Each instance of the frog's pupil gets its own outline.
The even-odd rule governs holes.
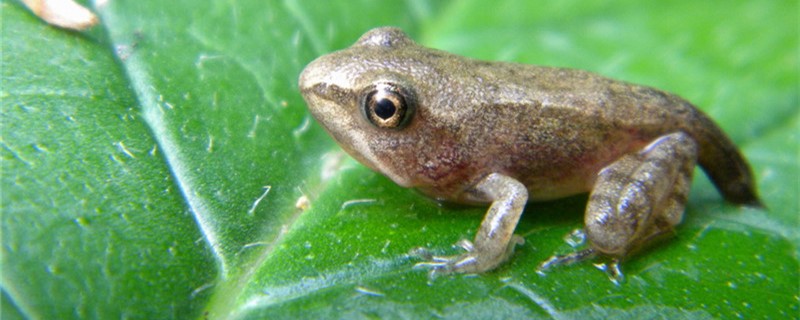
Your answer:
[[[394,103],[389,99],[383,98],[378,100],[375,104],[374,111],[377,116],[383,119],[389,119],[394,115],[396,111],[396,107]]]

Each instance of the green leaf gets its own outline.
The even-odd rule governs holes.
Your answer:
[[[96,8],[102,24],[82,34],[49,27],[17,3],[2,2],[2,231],[2,318],[11,318],[489,318],[796,318],[800,309],[800,220],[800,195],[797,2],[755,2],[722,5],[710,2],[661,3],[581,1],[548,4],[511,1],[407,2],[199,1],[111,1]],[[473,57],[588,69],[619,79],[651,85],[680,94],[699,105],[729,133],[752,163],[768,211],[740,208],[724,203],[705,176],[697,173],[684,221],[674,238],[623,263],[626,280],[617,286],[589,262],[557,269],[542,277],[534,268],[552,254],[572,251],[562,238],[581,225],[586,196],[529,205],[516,231],[527,239],[509,263],[488,274],[439,277],[432,282],[407,253],[416,246],[434,247],[439,253],[455,253],[450,244],[473,236],[486,208],[446,208],[361,166],[342,152],[309,115],[297,89],[297,77],[304,65],[319,55],[351,45],[364,31],[379,25],[398,25],[425,45]]]

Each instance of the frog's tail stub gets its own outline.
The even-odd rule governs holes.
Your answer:
[[[695,118],[694,135],[700,145],[700,151],[698,157],[698,163],[702,167],[718,190],[727,201],[736,204],[759,208],[765,208],[757,194],[755,182],[750,166],[736,146],[714,122],[698,110]]]

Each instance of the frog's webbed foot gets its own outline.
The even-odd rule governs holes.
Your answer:
[[[552,268],[570,265],[588,260],[592,260],[598,257],[598,253],[594,248],[589,248],[570,253],[565,255],[555,255],[542,262],[537,268],[536,271],[539,275],[544,275]],[[607,262],[597,262],[592,264],[598,269],[606,273],[610,281],[616,284],[621,283],[624,279],[624,275],[620,268],[620,259],[616,258],[612,258]]]
[[[417,248],[412,251],[412,254],[420,257],[426,261],[415,264],[415,268],[422,268],[429,269],[429,278],[433,279],[437,276],[455,273],[479,273],[493,269],[498,265],[507,260],[513,253],[516,246],[524,244],[525,239],[517,235],[513,235],[506,249],[499,256],[486,253],[478,252],[471,241],[464,239],[454,244],[467,252],[462,254],[449,256],[437,256],[432,254],[428,249],[422,248]]]
[[[570,265],[587,260],[593,259],[597,256],[597,252],[593,248],[581,250],[564,255],[555,255],[542,262],[537,268],[536,272],[542,275],[551,268]],[[564,236],[564,241],[572,247],[575,248],[585,245],[586,235],[583,229],[577,229]]]
[[[564,255],[555,255],[542,262],[537,268],[537,273],[543,274],[545,272],[554,267],[571,265],[576,263],[595,258],[597,256],[597,252],[594,249],[590,248],[588,249],[580,250]]]
[[[431,268],[431,277],[437,274],[460,273],[482,273],[493,269],[508,259],[517,244],[524,243],[522,238],[513,234],[515,228],[527,201],[527,189],[518,180],[499,174],[489,174],[467,191],[473,201],[491,201],[492,203],[476,234],[474,243],[466,240],[460,241],[456,244],[467,252],[460,255],[442,257],[434,256],[424,249],[415,250],[416,255],[422,256],[427,262],[420,263],[416,266]]]
[[[696,142],[685,133],[679,132],[660,137],[638,153],[627,155],[606,167],[599,173],[590,197],[585,216],[585,232],[591,248],[568,255],[552,257],[540,265],[539,270],[543,271],[555,266],[570,264],[600,255],[612,258],[611,264],[596,264],[595,266],[608,273],[615,282],[621,279],[618,264],[619,260],[665,236],[672,234],[673,229],[682,219],[685,203],[687,198],[697,154]]]

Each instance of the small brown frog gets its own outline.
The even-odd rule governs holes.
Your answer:
[[[760,206],[750,168],[731,140],[706,115],[678,96],[652,88],[613,80],[585,71],[509,63],[479,61],[420,46],[397,28],[383,27],[366,32],[352,47],[320,57],[308,65],[300,76],[299,87],[311,113],[348,154],[402,186],[415,188],[438,200],[469,204],[491,204],[473,242],[461,241],[466,253],[450,257],[430,257],[432,272],[478,273],[492,270],[507,259],[521,239],[513,233],[527,201],[549,200],[590,191],[584,229],[591,249],[546,261],[545,267],[599,254],[620,259],[660,236],[671,232],[682,218],[696,161],[700,164],[726,200],[736,204]]]

